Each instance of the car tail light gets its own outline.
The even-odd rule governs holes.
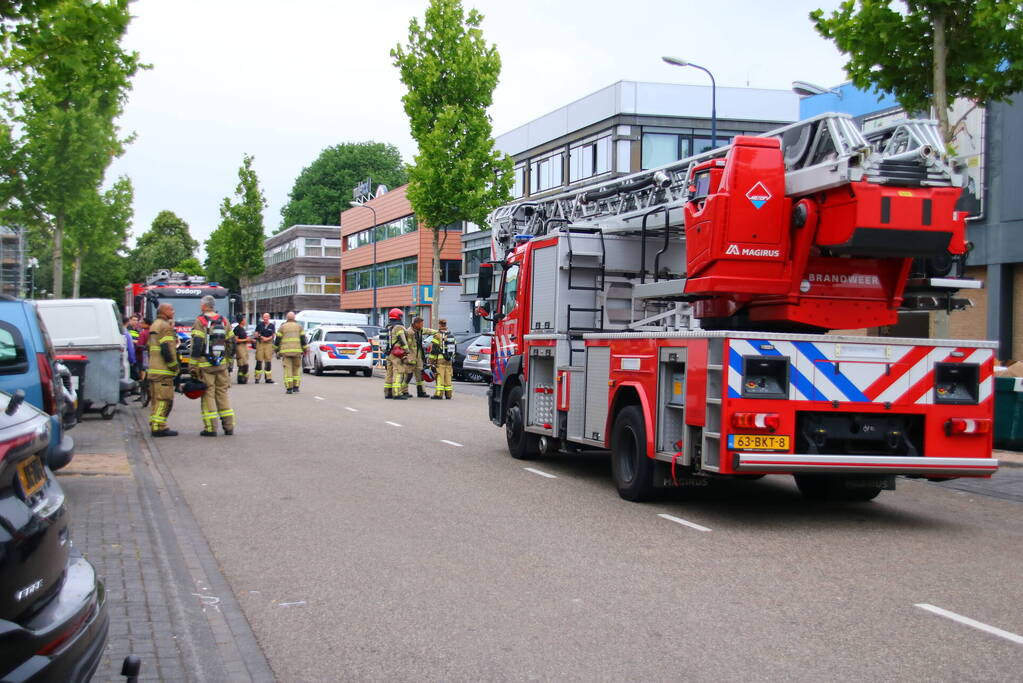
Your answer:
[[[950,418],[945,424],[946,433],[950,436],[987,434],[991,432],[992,420],[988,418]]]
[[[38,435],[34,433],[30,433],[5,441],[0,441],[0,461],[3,461],[7,456],[10,453],[26,444],[31,443]]]
[[[485,354],[491,354],[492,352],[491,348],[487,347],[485,347],[480,349],[480,353]]]
[[[48,656],[57,652],[85,626],[94,615],[96,611],[96,605],[94,604],[66,628],[56,635],[53,639],[37,652],[37,655],[44,656]]]
[[[51,415],[57,415],[56,399],[54,389],[54,379],[53,370],[48,357],[43,353],[37,353],[37,362],[39,369],[44,411]]]
[[[327,352],[331,350],[330,346],[326,344],[320,344],[319,346],[319,350],[323,352]]]
[[[740,429],[752,429],[765,430],[773,432],[779,428],[780,424],[780,416],[776,413],[737,412],[732,414],[731,420],[733,428]]]

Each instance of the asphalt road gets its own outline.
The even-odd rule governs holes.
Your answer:
[[[343,376],[305,377],[301,394],[285,395],[282,384],[232,387],[238,425],[234,437],[199,438],[198,404],[179,397],[170,421],[183,435],[156,443],[277,677],[283,681],[330,680],[916,680],[1018,680],[1023,666],[1023,504],[910,480],[866,504],[809,504],[786,477],[679,494],[651,504],[630,504],[616,496],[607,456],[557,456],[525,464],[507,456],[502,431],[488,423],[480,386],[457,385],[454,401],[383,401],[381,379]]]

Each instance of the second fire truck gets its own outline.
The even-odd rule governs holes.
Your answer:
[[[656,488],[700,484],[716,478],[754,478],[769,474],[790,474],[805,497],[868,500],[895,486],[895,475],[941,479],[992,475],[999,463],[991,457],[994,342],[866,336],[834,332],[894,325],[901,310],[950,312],[967,304],[957,293],[980,284],[961,277],[966,251],[964,215],[956,210],[962,176],[947,157],[933,121],[905,121],[865,137],[848,115],[827,114],[758,136],[738,136],[726,147],[658,168],[546,198],[506,204],[491,216],[497,268],[481,268],[480,297],[487,298],[494,278],[497,287],[489,410],[490,421],[505,428],[510,455],[526,459],[557,451],[610,450],[614,482],[622,498],[648,500]]]

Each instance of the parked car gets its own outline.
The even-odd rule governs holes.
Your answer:
[[[311,331],[308,340],[308,348],[303,357],[303,371],[321,375],[328,370],[347,370],[353,375],[361,371],[363,375],[368,377],[372,375],[373,359],[372,345],[364,331],[360,327],[346,326],[322,325]]]
[[[476,382],[489,382],[492,375],[490,362],[491,356],[491,341],[493,336],[490,332],[477,335],[465,348],[465,358],[462,365],[462,374],[466,380]]]
[[[465,351],[469,344],[479,336],[479,333],[469,332],[454,334],[456,343],[455,350],[455,354],[452,360],[452,369],[453,379],[460,380],[465,380],[463,372],[463,363],[465,359]]]
[[[75,549],[69,538],[69,517],[62,488],[44,463],[50,438],[51,422],[48,416],[25,400],[26,392],[19,390],[14,396],[0,391],[0,681],[87,681],[97,668],[107,641],[109,621],[104,588],[91,564]]]
[[[382,364],[383,360],[380,356],[380,335],[382,327],[375,325],[358,325],[366,334],[373,347],[374,361],[377,365]]]
[[[50,416],[49,445],[45,457],[45,464],[52,470],[59,469],[71,461],[74,451],[74,440],[65,432],[73,423],[74,406],[65,400],[65,393],[52,344],[44,323],[32,302],[0,295],[0,391],[12,393],[21,388],[25,393],[27,402]]]

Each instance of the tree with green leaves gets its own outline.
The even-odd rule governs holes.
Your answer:
[[[263,213],[267,203],[259,185],[258,177],[252,166],[253,156],[245,155],[238,173],[239,181],[235,189],[234,201],[229,197],[224,198],[220,210],[221,222],[205,243],[207,256],[206,269],[210,278],[233,290],[239,289],[242,280],[260,274],[264,270],[263,249],[265,239]]]
[[[410,167],[408,197],[418,220],[433,233],[432,290],[439,292],[441,243],[438,232],[444,227],[463,220],[483,225],[489,212],[507,200],[512,182],[512,162],[507,156],[495,150],[490,116],[487,112],[499,77],[501,62],[495,46],[486,44],[480,26],[483,16],[474,9],[465,14],[460,0],[431,0],[422,26],[415,17],[410,22],[408,45],[395,47],[390,53],[407,89],[403,102],[418,149],[414,165]],[[433,307],[435,321],[437,301],[435,296]]]
[[[152,223],[150,229],[138,238],[135,248],[132,252],[132,282],[141,282],[147,276],[160,269],[180,270],[179,266],[188,259],[194,258],[199,243],[191,237],[188,224],[168,209],[159,213]]]
[[[978,104],[988,101],[1004,101],[1023,89],[1023,5],[1017,0],[906,0],[897,4],[891,0],[847,0],[827,17],[821,9],[809,13],[820,35],[832,40],[848,58],[845,69],[853,84],[862,89],[875,89],[895,96],[906,112],[935,111],[944,140],[950,143],[954,126],[949,125],[948,110],[955,99],[961,97]]]
[[[120,155],[128,139],[120,137],[115,121],[122,112],[133,75],[143,67],[136,52],[126,52],[119,45],[130,21],[129,0],[61,0],[55,3],[33,2],[12,3],[12,10],[22,12],[26,17],[4,36],[2,63],[16,83],[6,96],[20,137],[15,143],[23,190],[18,198],[25,213],[31,213],[50,233],[52,240],[54,297],[63,296],[64,234],[68,218],[73,212],[89,213],[79,206],[94,201],[104,173],[113,158]]]
[[[134,191],[130,179],[123,176],[116,181],[111,189],[103,193],[95,192],[72,208],[68,216],[66,250],[72,259],[72,297],[77,299],[80,295],[84,264],[103,254],[115,254],[124,247],[129,233],[134,213],[133,208]]]
[[[303,169],[295,182],[288,201],[281,209],[282,221],[275,233],[297,224],[326,225],[337,225],[341,211],[347,209],[352,196],[351,191],[359,183],[368,178],[392,188],[406,183],[408,178],[397,148],[390,144],[370,142],[344,143],[324,149],[311,165]]]

